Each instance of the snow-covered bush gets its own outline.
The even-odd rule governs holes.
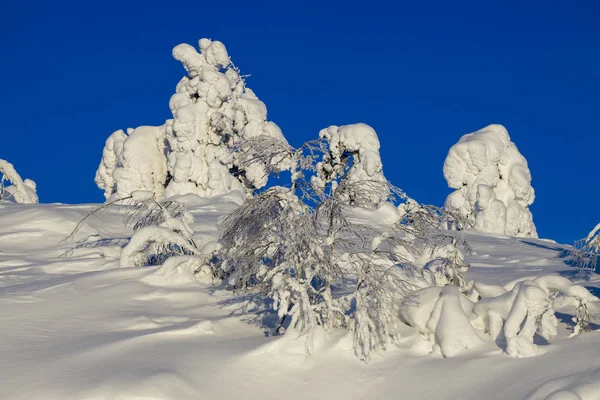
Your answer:
[[[588,236],[575,242],[572,249],[565,254],[570,257],[573,265],[583,270],[587,270],[594,272],[596,268],[600,250],[600,223],[594,227],[594,228],[588,235]]]
[[[450,188],[457,189],[446,198],[445,207],[471,221],[476,229],[480,231],[522,237],[538,237],[529,207],[534,201],[534,191],[531,185],[531,174],[526,161],[510,138],[506,129],[501,125],[490,125],[480,130],[463,136],[449,151],[444,164],[444,176]],[[458,229],[464,228],[455,224]]]
[[[443,356],[451,357],[487,341],[492,342],[505,341],[507,354],[516,357],[528,357],[538,354],[537,347],[534,343],[534,335],[537,334],[548,340],[556,335],[558,322],[554,310],[555,304],[570,305],[575,315],[574,334],[581,333],[589,320],[588,303],[600,301],[582,286],[574,284],[568,279],[555,275],[546,275],[510,282],[503,286],[485,284],[481,282],[469,281],[470,292],[463,294],[455,287],[449,288],[429,287],[413,292],[401,301],[400,316],[404,322],[416,328],[419,333],[440,349]],[[446,322],[440,324],[444,317]]]
[[[36,191],[36,185],[34,181],[29,179],[23,180],[19,174],[18,174],[13,165],[5,160],[0,159],[0,201],[9,201],[18,203],[35,204],[39,202],[39,201]],[[4,181],[9,181],[12,185],[4,186]]]
[[[121,267],[152,265],[160,265],[171,256],[197,254],[199,252],[192,238],[194,230],[190,227],[194,217],[188,212],[183,204],[175,201],[159,201],[155,200],[153,193],[148,191],[134,191],[131,196],[134,206],[125,222],[133,227],[134,233],[129,242],[121,251],[120,262]]]
[[[266,165],[273,165],[272,159],[290,164],[292,181],[290,187],[273,187],[248,200],[220,223],[222,248],[216,253],[217,269],[232,289],[258,291],[270,297],[280,317],[278,331],[291,330],[307,337],[306,347],[308,352],[312,352],[312,335],[317,325],[329,329],[339,327],[354,331],[354,351],[361,360],[368,362],[372,351],[396,342],[399,336],[399,307],[402,296],[422,286],[431,285],[436,272],[447,284],[463,272],[459,267],[451,274],[452,267],[440,268],[434,272],[415,266],[412,260],[425,257],[427,248],[431,256],[424,264],[434,258],[448,266],[463,266],[463,258],[449,248],[458,244],[439,232],[446,217],[444,212],[434,207],[422,206],[388,183],[382,172],[378,139],[373,129],[362,123],[339,127],[331,127],[321,131],[320,140],[308,142],[297,150],[285,147],[267,149],[268,138],[260,136],[243,143],[246,156],[243,160],[251,165],[253,161]],[[369,215],[386,215],[386,221],[374,221]],[[435,242],[445,251],[432,252]],[[390,202],[402,203],[397,207]]]
[[[186,209],[185,205],[177,201],[171,200],[156,200],[154,192],[146,190],[133,190],[129,196],[110,201],[95,209],[80,220],[73,230],[63,241],[68,241],[74,238],[86,219],[95,214],[101,213],[116,207],[125,207],[124,225],[132,227],[134,232],[132,236],[123,247],[120,253],[120,267],[127,267],[153,265],[162,265],[169,257],[201,254],[192,238],[194,232],[191,226],[194,217]],[[170,265],[176,265],[173,261]]]
[[[288,145],[277,125],[266,120],[267,112],[265,104],[246,86],[244,78],[232,63],[222,42],[200,39],[199,44],[200,53],[191,45],[181,44],[173,48],[173,57],[182,63],[188,75],[181,79],[169,103],[173,118],[166,121],[163,126],[128,129],[127,135],[121,130],[115,132],[107,139],[102,159],[96,175],[96,184],[105,191],[106,199],[123,198],[135,190],[151,190],[159,200],[177,195],[192,193],[205,197],[213,197],[237,190],[245,190],[249,193],[264,186],[270,171],[278,172],[288,168],[289,164],[276,159],[271,159],[272,165],[264,165],[259,162],[248,164],[241,161],[248,158],[238,144],[258,136],[265,136],[282,145]]]

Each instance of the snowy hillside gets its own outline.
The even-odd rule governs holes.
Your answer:
[[[124,209],[88,217],[72,242],[61,242],[95,205],[25,204],[1,204],[0,217],[0,399],[318,399],[578,399],[600,399],[600,330],[571,337],[573,308],[557,303],[558,335],[549,343],[539,336],[534,337],[542,354],[530,358],[513,358],[505,354],[506,342],[486,342],[453,358],[445,358],[409,325],[402,328],[400,345],[372,355],[367,366],[353,355],[351,333],[342,331],[329,334],[316,330],[314,355],[306,355],[303,340],[290,333],[284,336],[271,335],[273,313],[256,312],[258,299],[250,295],[236,296],[214,285],[210,276],[196,276],[184,267],[168,271],[160,267],[118,268],[121,246],[133,232],[123,227]],[[565,263],[565,246],[541,239],[515,238],[469,233],[465,235],[474,252],[467,259],[472,264],[466,278],[497,285],[525,277],[557,273],[583,285],[596,295],[600,294],[600,276],[593,274],[583,275]],[[222,198],[197,203],[189,209],[194,216],[195,242],[199,250],[217,240],[216,220],[237,207],[236,199]],[[598,313],[597,303],[593,303],[591,313]]]

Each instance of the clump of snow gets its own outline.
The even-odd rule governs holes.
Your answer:
[[[435,332],[435,340],[439,347],[444,357],[452,357],[457,355],[467,349],[471,349],[476,347],[483,343],[483,341],[470,322],[462,306],[463,301],[462,296],[457,287],[452,285],[448,285],[442,289],[439,299],[436,301],[435,306],[427,323],[427,327],[431,332]]]
[[[537,237],[537,232],[528,208],[533,202],[535,197],[531,182],[531,176],[527,162],[510,139],[508,132],[503,126],[494,124],[464,136],[450,149],[444,163],[444,176],[450,188],[457,189],[446,198],[445,207],[472,222],[478,231],[522,237]]]
[[[36,185],[34,181],[29,179],[23,180],[19,174],[18,174],[13,165],[5,160],[0,159],[0,173],[2,176],[0,180],[0,201],[4,200],[27,204],[37,204],[39,201],[36,191]],[[5,187],[4,181],[7,180],[13,184]]]
[[[214,280],[204,257],[193,255],[186,255],[182,256],[174,256],[167,259],[164,264],[151,274],[143,278],[144,282],[156,285],[164,285],[205,282],[210,283]]]
[[[534,342],[534,335],[537,334],[548,340],[557,335],[558,322],[554,310],[554,301],[560,301],[562,305],[570,304],[571,308],[579,311],[580,307],[599,302],[600,300],[581,285],[575,284],[568,279],[557,275],[544,275],[539,277],[524,277],[503,286],[486,284],[474,281],[469,282],[470,292],[468,297],[459,291],[458,287],[450,285],[443,288],[437,287],[429,287],[415,291],[403,300],[400,309],[400,315],[403,321],[414,328],[434,345],[439,346],[443,356],[452,357],[485,341],[496,342],[499,337],[506,341],[506,354],[516,357],[530,357],[538,354],[538,349]],[[584,325],[575,319],[576,328]]]

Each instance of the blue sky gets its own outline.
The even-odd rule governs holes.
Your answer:
[[[446,152],[462,135],[492,123],[504,124],[529,163],[537,196],[531,209],[540,235],[568,243],[586,234],[600,220],[599,189],[596,178],[600,140],[597,117],[600,109],[600,10],[598,1],[450,2],[325,2],[208,2],[113,2],[47,2],[4,0],[0,6],[0,117],[2,121],[0,156],[12,162],[22,176],[36,180],[41,201],[71,203],[104,201],[93,181],[105,139],[116,129],[146,125],[160,125],[170,116],[168,101],[184,70],[171,56],[172,47],[183,42],[195,45],[201,36],[224,42],[235,64],[250,76],[248,84],[268,106],[269,119],[277,123],[293,146],[315,137],[322,127],[359,122],[370,124],[379,133],[386,177],[420,202],[442,205],[449,190],[441,172]]]

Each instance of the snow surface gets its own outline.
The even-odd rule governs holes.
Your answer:
[[[433,347],[415,328],[403,327],[399,346],[372,355],[370,365],[365,365],[352,354],[352,334],[315,332],[314,355],[306,356],[304,339],[296,340],[295,335],[269,336],[263,327],[273,323],[252,312],[258,300],[252,296],[236,297],[213,286],[209,275],[191,275],[201,262],[193,256],[176,257],[163,267],[119,268],[120,249],[132,232],[122,225],[126,207],[115,207],[113,212],[88,218],[72,243],[61,243],[80,219],[98,205],[1,204],[0,217],[0,399],[280,399],[398,399],[600,399],[600,330],[569,338],[573,310],[568,304],[555,304],[558,318],[557,336],[549,342],[538,336],[534,338],[540,354],[529,358],[516,358],[505,355],[506,343],[481,342],[463,319],[444,319],[445,311],[435,322],[438,327],[464,332],[464,340]],[[546,240],[500,237],[472,232],[465,234],[475,253],[466,256],[472,266],[466,277],[480,282],[476,290],[497,296],[514,289],[532,277],[556,273],[600,294],[599,275],[582,274],[565,263],[564,246]],[[194,217],[195,241],[199,248],[214,248],[217,218],[237,208],[240,198],[232,197],[201,201],[189,196],[184,201]],[[453,287],[426,289],[434,303],[423,298],[423,306],[463,310],[470,306]],[[540,287],[577,291],[556,278],[539,282]],[[463,348],[454,358],[442,358],[442,354]],[[598,313],[597,304],[593,304],[592,313]],[[421,320],[422,330],[429,329]]]
[[[334,164],[340,164],[340,159],[346,152],[354,154],[351,167],[345,174],[345,178],[349,184],[349,202],[361,195],[354,193],[352,184],[369,181],[374,182],[387,183],[387,180],[383,174],[380,153],[380,142],[374,129],[363,123],[357,123],[339,127],[331,126],[320,131],[319,137],[329,142],[330,155],[334,160]],[[368,208],[377,208],[385,202],[389,196],[389,189],[384,185],[374,187],[369,197],[361,202],[362,206]],[[325,183],[320,181],[321,186]],[[321,164],[318,169],[324,166]]]

